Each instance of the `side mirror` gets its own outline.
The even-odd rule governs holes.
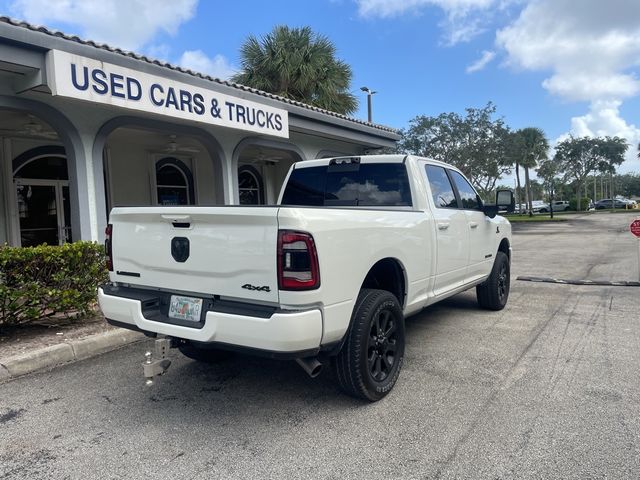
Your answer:
[[[505,211],[508,213],[515,212],[515,198],[513,192],[510,190],[498,190],[496,193],[496,205],[500,211]]]

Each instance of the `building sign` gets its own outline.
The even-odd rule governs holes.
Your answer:
[[[251,101],[157,76],[57,50],[50,50],[47,59],[47,76],[53,95],[57,95],[146,112],[280,137],[288,138],[289,134],[287,111]]]

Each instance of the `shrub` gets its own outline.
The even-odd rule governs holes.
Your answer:
[[[103,245],[90,242],[77,242],[58,246],[44,245],[24,248],[0,246],[0,329],[5,326],[19,324],[56,315],[86,314],[95,306],[97,285],[108,281]]]
[[[581,197],[580,200],[580,210],[583,211],[587,210],[590,200],[589,198],[585,197]],[[577,197],[572,197],[570,200],[570,205],[569,209],[572,210],[577,210]]]

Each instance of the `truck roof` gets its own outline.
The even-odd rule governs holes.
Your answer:
[[[433,164],[458,170],[455,166],[448,164],[444,162],[425,157],[407,154],[382,154],[380,155],[355,155],[334,157],[310,160],[305,160],[295,163],[295,169],[301,168],[305,168],[328,165],[332,160],[358,158],[361,163],[401,163],[405,162],[407,158],[411,158],[425,160]]]

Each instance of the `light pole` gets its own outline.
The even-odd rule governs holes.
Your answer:
[[[360,88],[362,91],[367,93],[368,116],[368,122],[372,124],[372,96],[379,92],[370,90],[368,87],[364,86]]]

